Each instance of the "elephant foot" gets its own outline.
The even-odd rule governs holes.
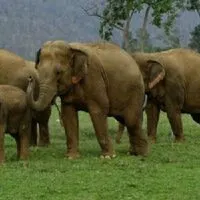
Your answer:
[[[50,141],[46,141],[40,140],[38,144],[39,147],[48,147],[50,145]]]
[[[150,144],[155,144],[156,142],[156,137],[152,136],[148,136],[148,140]]]
[[[80,158],[80,153],[78,152],[68,152],[67,154],[66,152],[66,157],[70,160],[72,160]]]
[[[111,140],[108,141],[110,142],[108,146],[107,145],[103,147],[101,153],[100,158],[103,159],[111,159],[116,157],[116,154],[114,149],[113,148],[112,143],[111,145]]]
[[[29,146],[32,147],[38,146],[37,145],[37,141],[36,140],[32,140],[32,138],[29,142]]]
[[[180,143],[185,141],[185,140],[184,136],[175,136],[175,138],[174,142],[176,143]]]
[[[117,144],[120,144],[121,142],[122,141],[118,138],[116,138],[115,141]]]
[[[136,139],[137,143],[130,147],[129,150],[129,154],[132,155],[138,156],[139,155],[143,156],[147,156],[149,152],[149,148],[147,147],[149,147],[148,142],[146,139],[139,139],[141,140],[137,140]]]
[[[0,166],[4,164],[5,160],[4,158],[0,158]]]
[[[22,155],[16,158],[20,161],[24,161],[28,160],[28,155]]]
[[[38,145],[34,143],[35,144],[31,143],[30,142],[29,147],[36,147]]]
[[[116,157],[116,154],[112,154],[114,155],[102,155],[101,154],[100,159],[112,159]]]
[[[27,160],[29,156],[29,152],[28,151],[24,151],[22,152],[18,155],[17,156],[18,160],[22,160],[23,161]]]

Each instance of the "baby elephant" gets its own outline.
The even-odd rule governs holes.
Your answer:
[[[0,163],[3,163],[5,158],[4,157],[4,134],[9,132],[11,136],[15,139],[17,146],[17,157],[20,159],[27,159],[28,155],[29,138],[31,121],[31,115],[29,107],[27,104],[27,98],[26,93],[22,90],[14,86],[8,85],[0,85]]]

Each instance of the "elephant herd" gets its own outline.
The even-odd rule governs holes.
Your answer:
[[[148,155],[149,149],[149,140],[155,143],[160,110],[165,111],[169,120],[174,135],[177,142],[184,140],[183,128],[181,117],[181,113],[186,113],[191,114],[192,118],[198,123],[200,123],[200,54],[188,49],[173,49],[157,53],[136,53],[130,54],[116,45],[106,42],[76,43],[68,43],[64,41],[56,40],[58,41],[48,41],[43,44],[37,53],[35,62],[27,61],[11,52],[4,50],[0,50],[0,163],[4,162],[4,133],[7,132],[13,136],[17,144],[17,158],[24,159],[28,158],[29,145],[37,145],[37,122],[39,125],[39,140],[38,145],[46,145],[50,144],[49,137],[48,123],[51,112],[51,107],[56,97],[60,97],[61,101],[61,116],[63,125],[65,130],[67,147],[66,156],[70,159],[76,158],[80,156],[79,149],[79,128],[78,111],[82,110],[89,113],[101,151],[101,158],[111,158],[116,156],[113,146],[108,134],[108,126],[107,117],[112,116],[119,122],[121,131],[125,125],[128,132],[130,146],[128,151],[132,155],[140,155],[144,156]],[[147,116],[147,132],[148,138],[142,130],[143,105],[146,94],[148,97],[147,105],[145,109]]]

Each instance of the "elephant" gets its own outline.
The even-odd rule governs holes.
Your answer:
[[[121,139],[125,129],[125,126],[119,122],[118,125],[118,130],[115,140],[116,143],[119,144],[121,143]]]
[[[125,129],[125,126],[119,122],[118,125],[118,130],[115,140],[116,143],[119,144],[121,143],[121,139]],[[145,98],[143,106],[143,111],[146,107],[147,105],[147,102],[148,98],[146,94],[145,93]],[[142,121],[143,119],[143,114],[142,116]]]
[[[148,53],[136,52],[132,54],[133,59],[136,61],[140,68],[143,78],[145,86],[145,92],[148,96],[148,105],[146,109],[147,119],[147,134],[149,138],[153,143],[156,142],[156,136],[157,128],[159,117],[160,110],[161,110],[167,113],[167,116],[171,126],[172,132],[174,136],[175,142],[180,142],[185,140],[183,132],[183,127],[181,117],[181,113],[185,113],[190,114],[195,122],[200,123],[200,58],[200,54],[190,49],[177,48],[155,53]]]
[[[35,99],[39,93],[39,77],[36,69],[35,68],[35,63],[24,59],[14,53],[4,49],[0,49],[0,85],[2,84],[6,84],[15,86],[20,88],[24,91],[26,91],[28,83],[28,77],[32,77],[36,80],[35,95]],[[38,144],[41,146],[46,146],[50,144],[48,123],[50,116],[51,112],[51,108],[50,106],[45,109],[46,110],[42,110],[39,112],[32,112],[32,129],[30,137],[30,145],[32,146],[36,146],[37,144],[37,124],[39,124],[39,140]]]
[[[66,156],[70,159],[74,159],[80,157],[79,146],[79,133],[78,111],[82,110],[89,113],[101,151],[101,158],[112,158],[116,156],[115,152],[108,134],[107,116],[112,116],[119,121],[127,126],[129,134],[130,147],[129,151],[131,155],[142,155],[146,156],[148,153],[148,143],[146,138],[141,129],[141,124],[142,106],[144,99],[144,86],[142,76],[138,66],[129,54],[116,45],[102,41],[103,42],[77,43],[73,42],[69,43],[61,40],[49,41],[44,43],[37,53],[36,60],[36,67],[39,73],[40,87],[40,93],[36,102],[33,98],[33,89],[30,87],[28,91],[28,100],[31,106],[36,110],[42,110],[47,107],[55,96],[59,96],[61,100],[61,106],[62,122],[65,130],[67,147]]]
[[[11,85],[0,85],[0,164],[1,164],[5,161],[4,148],[4,137],[5,133],[10,133],[11,136],[15,139],[17,146],[17,157],[24,160],[28,158],[29,150],[29,137],[31,129],[31,111],[28,105],[26,92],[19,88]]]

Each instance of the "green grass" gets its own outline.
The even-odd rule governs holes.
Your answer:
[[[47,148],[31,148],[30,158],[27,165],[16,160],[16,154],[15,143],[9,135],[6,136],[6,163],[0,169],[0,200],[22,200],[24,199],[37,200],[43,199],[48,200],[111,200],[152,200],[188,200],[200,199],[200,127],[192,120],[190,116],[183,116],[184,128],[186,141],[181,144],[175,144],[171,142],[169,135],[170,127],[165,115],[163,113],[159,123],[157,144],[151,146],[151,150],[150,154],[147,158],[135,157],[126,155],[128,148],[128,143],[127,134],[123,135],[122,143],[118,145],[113,142],[118,156],[112,160],[103,160],[99,159],[100,148],[95,137],[92,125],[88,116],[86,113],[80,113],[80,142],[81,158],[76,160],[67,160],[64,156],[66,148],[64,130],[56,120],[58,118],[56,110],[52,115],[50,124],[51,130],[51,140],[52,144]],[[116,136],[117,124],[115,120],[109,118],[109,134],[114,138]]]

